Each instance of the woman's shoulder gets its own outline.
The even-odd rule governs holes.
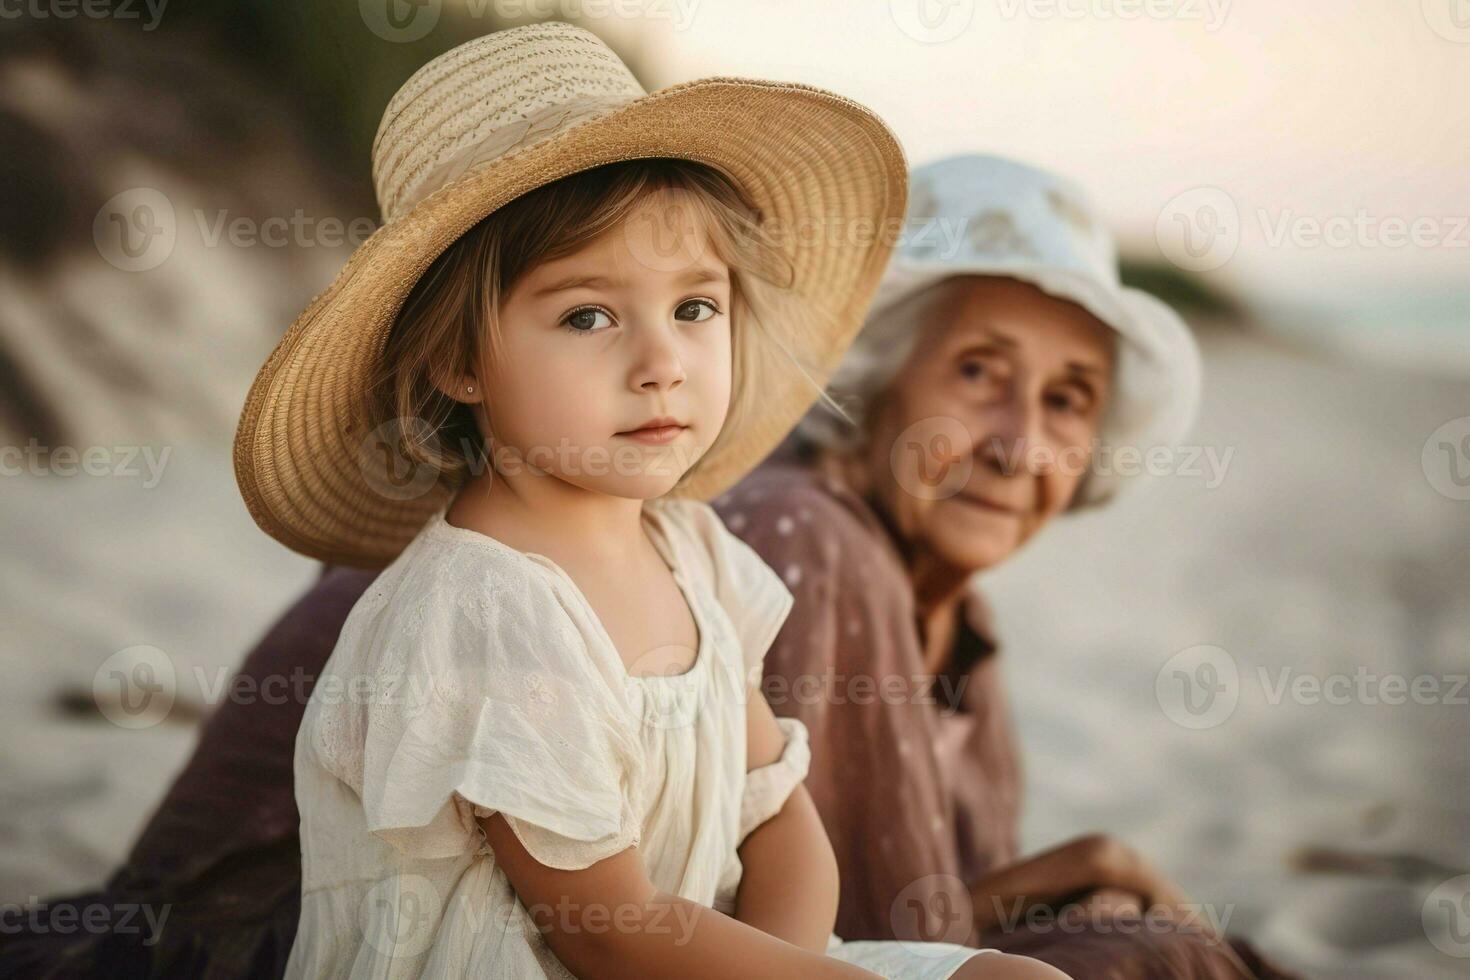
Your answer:
[[[728,529],[750,545],[789,580],[800,573],[787,574],[784,564],[799,560],[798,568],[816,563],[837,574],[856,561],[871,565],[887,557],[881,545],[881,529],[869,505],[851,490],[811,466],[783,462],[760,467],[713,503]]]
[[[861,512],[866,506],[810,468],[793,464],[767,465],[753,471],[738,484],[710,502],[684,498],[661,498],[649,503],[663,515],[666,522],[685,528],[696,535],[715,536],[725,531],[747,542],[768,532],[776,536],[805,542],[854,540],[869,537]]]

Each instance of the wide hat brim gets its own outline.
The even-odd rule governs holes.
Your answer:
[[[233,456],[237,482],[251,516],[261,528],[290,549],[325,562],[379,569],[393,560],[454,491],[438,483],[399,479],[385,471],[368,394],[383,346],[402,303],[431,262],[472,226],[503,205],[540,186],[595,166],[642,158],[673,157],[709,165],[731,177],[762,217],[779,229],[810,233],[784,236],[803,319],[797,352],[812,380],[823,385],[860,327],[893,246],[886,229],[904,217],[908,178],[902,150],[886,125],[865,107],[832,93],[804,85],[733,78],[712,78],[661,89],[537,144],[512,151],[440,188],[360,245],[331,285],[312,301],[285,334],[251,385],[235,437]],[[721,440],[678,488],[678,494],[708,500],[739,480],[777,445],[818,396],[811,382],[793,373],[760,381],[758,407],[731,438]]]

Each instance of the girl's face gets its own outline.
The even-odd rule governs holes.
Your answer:
[[[693,208],[678,206],[676,194],[656,193],[645,198],[623,223],[571,254],[542,263],[521,277],[501,303],[500,338],[487,373],[487,413],[499,470],[513,479],[512,465],[524,472],[540,472],[575,486],[613,496],[647,499],[667,493],[713,442],[728,414],[732,385],[730,272],[711,246]]]

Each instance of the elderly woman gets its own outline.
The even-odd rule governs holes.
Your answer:
[[[982,943],[1044,958],[1077,977],[1278,976],[1244,944],[1220,941],[1190,923],[1183,896],[1127,846],[1093,834],[1024,860],[1017,855],[1018,767],[999,677],[1000,658],[971,576],[1006,559],[1056,515],[1107,500],[1118,487],[1087,467],[1096,439],[1145,447],[1179,437],[1192,414],[1198,383],[1197,355],[1184,325],[1163,304],[1118,286],[1110,240],[1073,187],[1005,160],[972,157],[947,160],[914,172],[910,233],[893,262],[869,323],[830,388],[854,425],[820,409],[806,420],[784,450],[717,503],[725,519],[784,578],[797,602],[766,660],[765,691],[776,713],[803,718],[813,741],[809,787],[832,838],[842,878],[838,933],[845,938],[908,938]],[[171,911],[159,933],[36,933],[9,937],[0,974],[279,976],[297,924],[300,871],[291,759],[307,692],[372,572],[332,567],[245,660],[230,699],[210,718],[196,752],[123,866],[102,890],[48,904],[139,903]],[[1036,905],[1086,910],[1076,923],[1049,926],[1024,914]],[[1148,907],[1171,915],[1175,925],[1148,929],[1112,927]],[[260,697],[266,678],[286,678],[289,697]]]
[[[1185,897],[1127,845],[1103,835],[1086,835],[1036,856],[1017,858],[1018,767],[998,672],[1001,662],[973,576],[1009,558],[1052,519],[1073,509],[1106,503],[1120,487],[1090,465],[1097,445],[1164,446],[1184,434],[1195,410],[1199,381],[1198,353],[1183,322],[1154,298],[1119,286],[1111,240],[1075,187],[1042,172],[1000,159],[961,156],[915,170],[907,237],[892,262],[868,323],[828,387],[852,424],[818,405],[779,454],[717,503],[725,522],[779,572],[797,597],[794,610],[766,660],[766,694],[776,712],[802,718],[811,732],[813,765],[807,783],[834,844],[843,877],[838,932],[845,937],[943,939],[1027,950],[1077,976],[1231,976],[1276,974],[1246,946],[1219,941],[1192,914]],[[1070,916],[1066,930],[1017,927],[1016,920],[1038,904]],[[1153,927],[1117,929],[1119,917]]]

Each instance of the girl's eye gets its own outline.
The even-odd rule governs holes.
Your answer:
[[[687,300],[675,309],[675,318],[689,322],[701,322],[715,316],[720,312],[718,308],[712,301],[704,299]]]
[[[588,333],[599,330],[611,325],[611,318],[606,311],[596,307],[585,307],[571,312],[561,321],[568,329],[575,333]]]

